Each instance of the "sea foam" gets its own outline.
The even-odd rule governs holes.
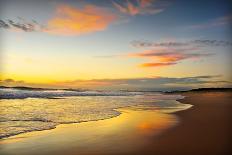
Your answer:
[[[91,92],[50,91],[39,91],[9,90],[5,91],[1,91],[1,96],[5,96],[5,99],[1,99],[1,104],[0,109],[1,113],[0,120],[0,138],[4,138],[22,133],[33,131],[37,131],[55,128],[58,124],[76,123],[99,120],[110,118],[120,115],[120,113],[116,108],[129,107],[137,109],[139,108],[159,111],[162,112],[171,112],[189,108],[191,105],[182,104],[176,100],[184,97],[180,95],[166,95],[158,93],[131,92],[99,92],[95,91]],[[59,97],[54,100],[53,97]]]

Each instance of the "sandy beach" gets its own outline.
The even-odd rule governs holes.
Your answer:
[[[0,155],[232,155],[232,74],[231,70],[232,62],[232,17],[231,0],[0,0],[0,32],[1,36],[0,49]]]
[[[214,155],[227,155],[231,154],[232,150],[231,146],[232,138],[231,140],[232,119],[231,115],[232,111],[232,92],[191,92],[183,93],[181,94],[187,97],[179,101],[181,102],[195,105],[190,109],[183,111],[177,112],[176,115],[180,117],[181,123],[177,126],[168,132],[167,132],[158,138],[154,138],[154,140],[152,144],[146,147],[143,151],[147,154],[166,155],[166,154],[185,155],[207,155],[205,154]]]
[[[150,137],[157,135],[174,126],[178,123],[177,117],[173,115],[158,113],[152,110],[132,110],[129,108],[124,108],[122,109],[118,109],[122,114],[116,117],[109,119],[97,121],[69,124],[58,125],[55,129],[43,131],[39,131],[20,134],[1,141],[1,152],[4,154],[27,155],[36,154],[40,155],[47,154],[68,154],[72,155],[77,154],[128,154],[138,151],[150,143]]]
[[[178,112],[171,114],[160,113],[153,110],[137,110],[128,108],[118,109],[122,114],[113,118],[104,120],[80,123],[60,125],[51,130],[39,131],[21,134],[5,139],[1,140],[1,154],[6,155],[29,155],[64,154],[68,155],[121,154],[147,154],[168,155],[166,154],[193,155],[200,154],[204,155],[208,154],[213,155],[225,155],[231,152],[230,144],[231,144],[231,116],[232,109],[231,100],[232,92],[189,92],[181,94],[187,97],[179,102],[195,105],[187,110]]]

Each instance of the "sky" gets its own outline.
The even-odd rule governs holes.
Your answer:
[[[231,87],[232,77],[231,71],[232,41],[231,35],[232,17],[232,9],[229,0],[146,0],[43,0],[39,1],[33,0],[0,0],[0,68],[0,85],[13,86],[20,86],[66,88],[111,89],[127,89],[158,90],[185,89],[205,87]]]

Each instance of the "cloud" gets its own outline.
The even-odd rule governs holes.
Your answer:
[[[84,3],[76,7],[66,4],[61,4],[57,5],[55,9],[54,16],[47,21],[43,24],[40,24],[34,20],[30,21],[27,21],[19,16],[16,20],[9,19],[5,20],[0,20],[0,28],[7,29],[15,31],[32,32],[40,32],[58,35],[64,35],[68,36],[81,35],[104,30],[108,28],[112,24],[123,19],[120,12],[132,16],[140,14],[155,14],[163,11],[166,4],[162,1],[163,3],[152,0],[137,0],[132,2],[132,0],[128,0],[125,4],[120,4],[112,0],[113,6],[119,11],[113,13],[110,8],[102,7],[86,3]]]
[[[25,82],[21,80],[17,80],[11,79],[10,78],[8,79],[0,80],[0,84],[8,85],[11,84],[16,84],[16,85],[20,84],[24,84]]]
[[[213,27],[223,26],[226,25],[231,26],[232,24],[232,15],[228,15],[226,16],[217,18],[204,23],[194,25],[190,26],[190,28],[197,29],[203,29]]]
[[[179,63],[181,61],[188,59],[196,59],[204,57],[212,56],[214,54],[206,53],[202,53],[196,52],[200,49],[196,48],[182,48],[178,49],[174,48],[163,48],[161,49],[156,49],[148,50],[136,53],[131,53],[127,56],[129,57],[146,58],[150,60],[152,60],[152,62],[144,63],[139,66],[144,67],[159,67],[175,65]]]
[[[6,29],[10,28],[10,25],[8,24],[2,20],[0,20],[0,28],[6,28]]]
[[[223,46],[221,47],[228,46],[232,46],[232,42],[230,41],[216,40],[195,40],[190,43],[202,46]]]
[[[127,0],[125,3],[121,4],[118,3],[114,1],[112,2],[115,8],[122,13],[127,14],[133,16],[141,14],[156,14],[162,12],[164,10],[164,6],[155,6],[154,3],[156,1],[152,0],[136,0],[138,1]]]
[[[0,28],[13,30],[18,31],[30,32],[41,31],[45,28],[44,26],[39,24],[35,21],[34,20],[32,21],[27,21],[24,19],[20,17],[18,17],[17,21],[9,20],[11,19],[4,20],[0,20]]]
[[[189,59],[195,60],[198,59],[205,57],[213,56],[215,54],[206,52],[207,51],[209,51],[209,48],[216,47],[231,47],[232,45],[232,41],[220,40],[200,39],[196,40],[184,41],[168,41],[160,42],[142,41],[136,40],[131,42],[132,47],[141,48],[149,49],[140,52],[134,53],[129,53],[128,56],[129,57],[145,58],[153,61],[142,63],[144,64],[138,65],[141,67],[163,67],[168,66],[175,65],[184,60]]]
[[[175,62],[167,62],[165,63],[144,63],[139,66],[144,67],[156,67],[167,66],[174,65],[177,63]]]
[[[80,80],[66,81],[56,82],[45,85],[33,84],[23,83],[22,82],[20,86],[24,85],[29,86],[35,86],[39,87],[43,86],[46,87],[69,88],[92,89],[99,89],[106,90],[104,89],[115,90],[149,90],[155,90],[157,91],[178,89],[187,89],[203,87],[221,87],[219,86],[227,87],[231,87],[231,81],[227,81],[223,80],[221,75],[203,75],[203,76],[181,77],[160,77],[142,78],[138,78],[116,79],[102,79],[84,80]],[[10,80],[11,85],[9,86],[14,86],[13,83],[18,81],[12,80],[11,82]],[[4,82],[8,81],[8,85],[9,84],[9,80],[5,80],[0,82],[4,86]],[[17,82],[15,85],[19,85]]]
[[[17,20],[0,20],[0,28],[18,31],[31,32],[42,32],[51,34],[62,35],[78,35],[85,34],[98,31],[102,31],[104,30],[111,24],[118,20],[118,16],[112,13],[107,9],[102,7],[100,7],[93,5],[87,4],[82,7],[78,7],[78,8],[68,5],[62,4],[64,5],[59,5],[56,7],[55,14],[53,18],[49,19],[45,25],[40,24],[34,20],[30,21],[26,21],[26,20],[20,17],[17,18]]]
[[[175,41],[159,42],[139,41],[135,41],[131,42],[132,46],[136,47],[137,48],[146,48],[146,50],[144,50],[137,52],[129,52],[128,54],[118,55],[98,56],[98,58],[117,58],[115,57],[121,58],[119,57],[128,58],[140,58],[144,60],[144,59],[149,61],[139,64],[139,67],[146,68],[154,68],[170,66],[178,64],[183,61],[186,60],[198,60],[202,58],[205,58],[210,57],[215,55],[215,53],[209,53],[209,48],[220,46],[221,47],[232,46],[232,42],[228,41],[218,40],[214,40],[200,39],[198,40],[194,40],[182,42]]]
[[[232,42],[223,40],[215,40],[201,39],[197,39],[199,40],[195,40],[184,42],[179,42],[175,41],[169,42],[154,42],[144,41],[140,41],[136,40],[131,42],[132,46],[137,47],[142,47],[140,48],[149,47],[182,47],[195,46],[199,47],[200,46],[210,46],[208,47],[215,46],[232,46]]]
[[[76,8],[72,6],[68,5],[59,5],[56,9],[55,15],[53,18],[48,21],[47,30],[44,31],[46,32],[61,35],[77,35],[100,31],[104,30],[112,23],[117,20],[117,16],[108,11],[107,9],[93,5],[85,5],[84,7],[80,8]]]

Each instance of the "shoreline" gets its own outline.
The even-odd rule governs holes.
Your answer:
[[[13,134],[8,136],[4,136],[0,137],[0,145],[2,140],[3,141],[14,138],[16,135],[16,137],[22,135],[20,134],[25,134],[33,132],[41,132],[49,130],[53,130],[57,128],[58,126],[62,125],[77,124],[89,122],[93,122],[105,120],[111,119],[117,117],[121,115],[124,108],[126,110],[131,108],[134,107],[135,107],[136,110],[136,106],[132,105],[131,106],[127,106],[114,109],[112,109],[112,111],[116,111],[117,114],[114,116],[112,116],[108,118],[99,119],[95,120],[82,121],[78,122],[61,123],[59,123],[53,127],[47,129],[43,129],[37,130],[27,131],[20,133]],[[158,111],[158,113],[171,114],[175,114],[177,112],[186,110],[190,109],[193,105],[189,105],[191,106],[185,109],[179,109],[175,111],[171,112],[168,112]],[[182,104],[179,100],[182,100],[181,99],[177,100],[174,100],[181,103]],[[157,110],[154,110],[154,112],[157,112]],[[161,93],[164,94],[165,96],[165,93]],[[184,96],[183,96],[184,98],[186,97]]]
[[[152,110],[135,110],[127,108],[118,109],[121,115],[108,119],[79,123],[58,125],[55,129],[31,132],[14,136],[1,145],[1,149],[5,150],[7,155],[14,155],[14,151],[18,155],[22,154],[27,155],[33,154],[37,155],[56,154],[62,154],[73,155],[77,154],[84,155],[95,155],[114,154],[112,155],[146,154],[167,155],[165,154],[184,155],[209,154],[213,155],[230,154],[231,152],[230,143],[231,119],[228,115],[232,112],[231,101],[232,92],[217,92],[193,92],[175,93],[186,97],[177,101],[183,104],[189,104],[194,105],[188,109],[170,113],[159,113]],[[166,125],[162,122],[168,122]],[[44,150],[39,153],[38,150]]]
[[[113,109],[114,111],[118,112],[118,114],[114,116],[107,118],[95,120],[83,121],[78,122],[62,123],[58,124],[55,126],[51,128],[47,129],[36,130],[28,131],[12,135],[8,136],[0,137],[0,143],[1,145],[1,141],[7,140],[15,137],[16,136],[20,136],[21,134],[25,134],[35,132],[42,132],[44,131],[56,129],[58,126],[63,125],[77,124],[91,122],[101,121],[110,119],[120,116],[122,113],[119,111],[121,110]]]
[[[68,152],[69,155],[76,154],[72,152],[75,152],[82,155],[89,154],[114,154],[114,152],[120,151],[120,153],[118,154],[131,153],[138,149],[143,147],[149,143],[150,143],[149,137],[158,135],[175,126],[179,123],[178,118],[174,115],[167,114],[155,112],[154,110],[134,110],[127,108],[121,108],[123,109],[118,109],[121,113],[121,115],[114,117],[110,119],[88,122],[68,124],[64,124],[58,125],[56,129],[49,130],[30,132],[14,136],[3,141],[2,142],[2,153],[13,155],[13,154],[22,155],[39,154],[37,155],[48,154],[63,154]],[[38,152],[38,150],[43,150],[45,151]],[[74,151],[72,148],[75,146]],[[156,118],[155,120],[150,118]],[[59,143],[55,142],[59,140]],[[89,148],[86,150],[85,148]]]
[[[231,116],[232,110],[232,91],[226,92],[221,91],[207,92],[189,92],[175,93],[186,96],[185,98],[178,101],[184,104],[190,104],[194,106],[184,111],[179,111],[174,113],[181,120],[180,124],[170,130],[161,136],[157,140],[157,137],[153,137],[153,143],[152,143],[143,149],[139,151],[149,155],[149,154],[164,155],[168,154],[181,155],[203,155],[207,154],[214,155],[228,155],[232,153],[232,148],[230,147],[232,143],[231,135],[232,123],[231,125],[232,120]]]
[[[72,137],[84,136],[80,134],[85,130],[89,130],[87,126],[92,124],[97,127],[101,130],[104,130],[106,124],[112,128],[116,128],[119,124],[123,131],[118,130],[114,131],[109,131],[113,133],[111,133],[110,137],[114,137],[114,134],[123,137],[127,137],[128,139],[125,146],[129,146],[131,142],[131,144],[138,145],[138,148],[145,144],[141,144],[143,143],[148,143],[147,135],[157,135],[164,132],[170,128],[176,126],[179,122],[178,118],[170,113],[152,109],[136,109],[136,106],[125,106],[127,107],[118,108],[113,110],[117,111],[118,115],[113,117],[97,120],[79,122],[75,123],[71,123],[59,124],[54,128],[45,130],[28,132],[23,133],[5,138],[1,139],[0,143],[2,146],[2,151],[13,155],[15,151],[18,154],[20,154],[20,150],[28,150],[21,153],[22,154],[36,154],[27,149],[30,143],[41,143],[36,138],[43,139],[42,141],[46,141],[48,139],[58,139],[59,135],[62,134],[66,135],[65,139],[70,136],[68,132],[73,132]],[[116,147],[116,149],[108,145],[111,155],[114,151],[111,150],[111,149],[120,150],[120,147]],[[98,141],[104,146],[109,140],[104,144],[105,139],[101,137]],[[132,137],[136,137],[134,140],[139,142],[137,144],[129,139]],[[104,154],[105,151],[103,147],[102,150],[98,150],[99,154]],[[97,148],[96,143],[87,145],[92,145],[93,149]],[[97,134],[102,135],[108,136],[108,132]],[[83,129],[77,129],[77,126],[82,126]],[[49,134],[57,135],[51,138]],[[45,142],[45,144],[40,144],[45,146],[50,144]],[[81,132],[78,136],[74,132]],[[121,143],[120,139],[116,138],[117,141],[120,141],[117,143]],[[95,136],[90,136],[89,140]],[[79,141],[77,145],[82,145]],[[133,152],[134,150],[132,149],[128,152]],[[134,134],[139,135],[137,138]],[[139,145],[140,141],[144,141]],[[62,132],[59,131],[65,128]],[[127,148],[124,148],[126,153]],[[29,143],[26,145],[22,143]],[[86,152],[82,150],[83,154]],[[117,122],[116,126],[114,122]],[[132,134],[130,132],[136,132]],[[87,141],[84,138],[83,141]],[[64,145],[70,145],[65,143]],[[37,150],[41,150],[38,147]],[[185,108],[181,110],[186,110]],[[125,124],[121,126],[120,124]],[[95,132],[94,130],[90,132]],[[89,133],[84,133],[85,135]],[[156,118],[154,119],[150,118]]]

